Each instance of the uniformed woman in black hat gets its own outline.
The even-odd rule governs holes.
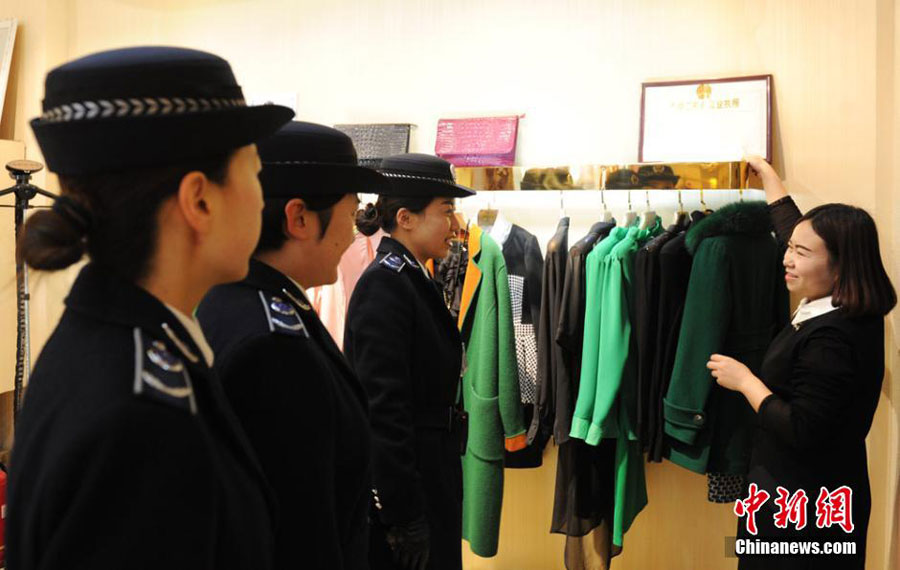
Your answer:
[[[373,569],[461,569],[461,513],[462,489],[460,455],[466,433],[459,399],[463,349],[457,326],[424,264],[429,260],[446,257],[459,229],[455,216],[454,198],[472,195],[473,191],[455,184],[451,165],[442,159],[422,154],[403,154],[383,160],[380,171],[392,183],[374,205],[369,204],[358,216],[357,227],[368,236],[381,228],[391,236],[382,238],[375,261],[364,271],[350,299],[343,348],[368,393],[373,446],[373,509],[370,560]]]
[[[191,313],[211,286],[243,278],[259,234],[262,195],[257,175],[261,165],[253,142],[274,132],[294,114],[279,106],[247,107],[227,61],[205,52],[155,46],[102,52],[67,63],[48,73],[42,116],[31,123],[50,171],[58,173],[62,194],[51,209],[36,212],[28,220],[20,240],[20,255],[33,269],[59,270],[89,256],[66,300],[66,311],[36,362],[17,427],[11,462],[6,538],[9,567],[19,570],[71,568],[110,569],[270,569],[273,549],[274,504],[267,482],[209,367],[214,357]]]
[[[370,435],[365,392],[345,358],[309,303],[305,289],[335,283],[340,257],[354,240],[353,224],[359,201],[355,192],[379,192],[386,180],[373,170],[358,166],[353,142],[345,133],[320,125],[294,121],[258,146],[263,166],[261,177],[265,199],[262,233],[246,280],[214,288],[199,306],[198,318],[217,355],[217,367],[227,394],[259,458],[278,498],[280,518],[276,536],[276,569],[364,570],[368,568],[368,513],[370,501]]]

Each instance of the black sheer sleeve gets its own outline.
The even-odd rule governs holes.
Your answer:
[[[779,242],[786,245],[789,240],[795,225],[802,215],[798,207],[790,196],[786,196],[772,203],[768,206],[770,216]]]

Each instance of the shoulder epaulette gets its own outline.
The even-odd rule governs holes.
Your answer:
[[[264,291],[259,291],[259,296],[263,306],[270,331],[272,332],[294,336],[309,338],[309,334],[301,318],[299,313],[291,303],[276,295],[271,294]]]
[[[409,267],[415,269],[419,269],[419,264],[414,259],[410,259],[409,256],[392,253],[390,253],[380,260],[380,264],[396,272],[400,273],[404,268]]]
[[[406,265],[406,261],[401,256],[396,254],[390,253],[381,259],[380,264],[395,272],[400,273]]]
[[[135,374],[133,391],[137,396],[151,399],[161,403],[186,410],[193,414],[197,414],[197,407],[190,377],[186,366],[180,356],[164,342],[153,338],[139,328],[135,328],[133,333],[135,346]]]

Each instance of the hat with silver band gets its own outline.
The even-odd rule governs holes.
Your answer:
[[[335,202],[345,194],[362,192],[367,193],[379,193],[389,185],[377,171],[358,165],[357,153],[351,138],[339,130],[319,124],[297,121],[291,121],[274,134],[258,142],[258,148],[263,167],[260,175],[264,196],[268,198],[320,197],[333,196]]]
[[[379,172],[388,179],[390,188],[379,193],[384,196],[405,197],[465,197],[474,195],[475,191],[456,183],[452,164],[436,156],[414,153],[407,153],[388,157],[382,160]]]
[[[225,154],[272,134],[293,117],[293,110],[277,105],[248,106],[227,61],[211,53],[175,47],[136,47],[101,52],[74,60],[51,70],[46,77],[42,116],[30,122],[49,169],[61,175],[83,175],[168,165]]]
[[[659,181],[677,183],[680,177],[674,173],[673,169],[670,165],[664,164],[642,165],[637,172],[642,182]]]

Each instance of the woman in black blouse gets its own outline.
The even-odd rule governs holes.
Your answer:
[[[748,530],[747,504],[736,504],[735,513],[744,515],[739,522],[738,539],[748,539],[754,549],[759,541],[816,541],[821,555],[758,556],[739,542],[740,568],[864,568],[866,537],[871,502],[865,442],[878,402],[884,371],[884,317],[896,304],[896,293],[882,265],[875,223],[866,211],[846,204],[826,204],[801,215],[771,166],[759,157],[751,157],[749,163],[762,177],[776,234],[787,246],[784,258],[786,288],[802,299],[790,325],[780,332],[769,347],[759,379],[737,360],[714,354],[707,365],[720,386],[743,393],[758,415],[758,428],[753,448],[748,480],[759,501],[768,493],[768,498],[755,513],[756,534]],[[854,543],[855,554],[828,555],[826,542]]]

